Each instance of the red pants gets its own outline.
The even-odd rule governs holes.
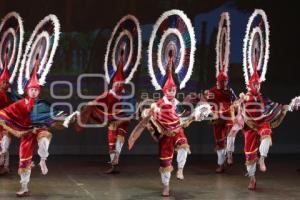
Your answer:
[[[216,150],[225,149],[226,147],[226,142],[227,136],[233,124],[232,121],[225,121],[224,123],[220,124],[214,124],[213,126],[214,132],[214,136],[215,140]]]
[[[163,171],[172,171],[173,167],[172,166],[173,155],[175,147],[177,148],[175,149],[182,148],[187,148],[189,152],[189,147],[188,142],[183,130],[182,129],[177,133],[176,132],[175,136],[168,136],[164,135],[159,141],[159,145],[160,163],[160,170]]]
[[[244,149],[246,161],[246,164],[251,164],[257,161],[257,153],[259,149],[260,141],[262,139],[266,137],[271,137],[272,133],[272,131],[269,124],[267,123],[265,123],[261,125],[258,130],[255,130],[251,129],[247,126],[245,126],[244,131]]]
[[[126,133],[127,133],[129,122],[130,121],[126,121],[119,124],[117,123],[119,122],[114,123],[116,122],[111,123],[108,128],[108,139],[109,153],[114,153],[116,149],[116,142],[117,138],[120,138],[124,143]]]
[[[28,134],[22,137],[20,142],[19,153],[19,160],[20,158],[19,165],[19,173],[21,173],[31,168],[32,166],[32,160],[33,152],[37,144],[38,139],[42,137],[49,137],[49,139],[51,138],[51,134],[46,130],[48,129],[37,129],[36,131]]]

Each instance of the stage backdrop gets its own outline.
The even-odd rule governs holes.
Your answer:
[[[61,21],[62,31],[58,50],[55,57],[51,73],[48,77],[47,86],[43,88],[43,97],[52,102],[60,103],[69,102],[75,111],[80,103],[89,101],[89,98],[84,100],[79,97],[77,89],[78,76],[85,73],[103,74],[104,55],[107,43],[113,28],[119,19],[126,14],[133,14],[138,18],[141,24],[143,41],[142,60],[133,82],[137,85],[136,94],[138,101],[147,96],[151,98],[156,95],[147,73],[147,51],[149,38],[154,24],[157,19],[164,11],[175,8],[183,10],[190,18],[194,26],[197,40],[194,71],[193,75],[184,93],[195,91],[199,92],[213,86],[215,82],[215,44],[217,27],[220,14],[224,11],[230,12],[231,21],[230,84],[237,94],[246,90],[242,74],[242,48],[244,35],[248,18],[255,8],[260,8],[265,10],[268,16],[271,30],[271,51],[267,76],[267,80],[262,87],[263,92],[273,100],[282,103],[288,103],[291,98],[300,94],[299,37],[299,25],[300,14],[298,10],[296,1],[256,1],[184,0],[180,1],[163,0],[157,1],[135,0],[112,0],[108,1],[86,0],[54,0],[50,1],[30,0],[25,1],[11,0],[0,0],[0,17],[11,11],[18,11],[23,18],[26,33],[25,41],[27,41],[35,25],[45,16],[51,13],[56,14]],[[107,153],[107,137],[105,128],[99,128],[87,129],[81,133],[76,133],[73,128],[53,132],[53,138],[50,150],[51,154],[102,154]],[[300,112],[289,114],[280,127],[274,130],[272,153],[300,153],[300,126],[299,122]],[[203,153],[214,153],[214,143],[212,129],[208,122],[193,123],[186,131],[191,147],[192,153],[198,154]],[[124,154],[156,154],[159,146],[153,141],[148,133],[144,132],[134,149],[130,152],[124,147]],[[103,85],[100,80],[93,78],[82,79],[82,87],[80,91],[84,94],[98,95],[102,90]],[[51,83],[58,80],[70,82],[73,90],[66,84],[55,85],[54,92],[58,97],[49,96]],[[243,137],[241,132],[236,141],[238,152],[242,152],[243,142]],[[11,150],[16,153],[18,149],[18,140],[14,138]],[[64,95],[70,94],[71,98],[59,99]],[[130,126],[131,131],[137,121],[133,121]]]

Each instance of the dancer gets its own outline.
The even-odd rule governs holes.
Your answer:
[[[208,90],[204,91],[204,96],[207,102],[209,102],[212,106],[214,114],[214,117],[212,121],[214,131],[214,135],[217,155],[217,164],[216,173],[224,173],[224,165],[227,157],[227,162],[229,165],[233,164],[233,159],[232,154],[234,150],[235,135],[228,136],[230,129],[231,131],[233,116],[233,111],[231,105],[235,101],[236,97],[234,92],[228,85],[228,70],[229,64],[230,42],[230,22],[229,13],[225,12],[221,14],[221,18],[219,24],[216,47],[216,77],[217,81],[215,86]]]
[[[108,127],[108,144],[110,159],[110,168],[104,173],[109,174],[119,173],[119,159],[124,142],[130,120],[132,119],[135,109],[134,87],[129,90],[128,86],[139,64],[141,56],[141,46],[142,42],[141,37],[141,32],[138,20],[133,15],[126,15],[117,24],[108,43],[107,51],[105,57],[105,75],[107,83],[110,84],[111,89],[100,94],[95,100],[88,103],[88,105],[83,107],[80,112],[78,111],[72,114],[65,120],[64,125],[67,127],[70,122],[76,117],[75,126],[77,131],[80,131],[86,125],[90,123],[100,124]],[[131,86],[135,86],[132,83]]]
[[[245,145],[244,149],[246,160],[246,167],[250,181],[248,187],[249,190],[256,190],[256,179],[255,175],[257,162],[259,165],[259,169],[264,173],[267,169],[264,159],[268,156],[269,149],[272,144],[272,128],[279,126],[288,111],[292,111],[298,109],[300,100],[299,97],[294,98],[289,106],[273,102],[269,99],[263,96],[260,90],[262,82],[264,82],[268,64],[269,52],[269,26],[265,12],[259,9],[256,9],[249,19],[245,36],[243,54],[244,56],[243,65],[245,81],[247,86],[247,94],[240,93],[240,98],[235,105],[239,106],[240,115],[245,123],[243,124],[240,120],[236,120],[237,127],[243,128]]]
[[[170,196],[170,185],[171,173],[173,169],[172,162],[175,149],[177,152],[177,179],[184,180],[183,170],[186,162],[187,156],[190,152],[189,144],[184,132],[184,128],[192,121],[202,117],[194,114],[189,116],[187,120],[182,120],[181,116],[178,109],[180,104],[176,97],[178,87],[172,73],[175,70],[177,81],[180,89],[184,88],[191,75],[194,62],[195,40],[194,31],[190,21],[186,15],[181,10],[171,10],[162,14],[155,24],[149,43],[148,66],[150,75],[152,79],[152,83],[155,88],[163,91],[163,97],[151,104],[151,107],[142,111],[142,120],[136,127],[131,134],[129,140],[129,149],[131,149],[145,127],[147,127],[152,136],[159,144],[160,169],[161,179],[163,186],[162,196]]]
[[[32,161],[33,152],[36,145],[38,145],[38,153],[40,157],[40,161],[39,165],[43,175],[46,175],[48,171],[46,160],[49,154],[48,151],[49,146],[52,135],[48,129],[51,126],[55,126],[57,122],[59,122],[62,112],[52,109],[49,103],[39,98],[41,87],[45,82],[46,77],[52,64],[53,57],[55,53],[58,43],[60,26],[57,17],[54,15],[48,15],[37,25],[30,38],[27,44],[25,54],[24,54],[18,80],[18,90],[19,94],[23,94],[25,89],[26,96],[23,98],[11,104],[0,111],[0,124],[6,131],[20,139],[19,158],[20,156],[19,168],[18,172],[20,176],[21,189],[16,193],[18,197],[29,195],[28,184],[30,180],[31,169],[34,165]],[[50,44],[50,37],[52,41]]]
[[[24,33],[22,20],[19,14],[15,12],[9,12],[3,19],[0,25],[0,53],[1,51],[0,57],[1,69],[2,67],[0,78],[0,110],[6,107],[15,101],[20,97],[16,93],[12,85],[14,81],[19,65],[22,52],[23,37]],[[9,133],[0,126],[0,175],[5,174],[9,172],[9,153],[8,149],[11,141],[11,137]]]

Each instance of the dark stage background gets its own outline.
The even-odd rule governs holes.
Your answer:
[[[120,18],[129,13],[135,15],[139,20],[142,27],[143,47],[142,60],[134,79],[134,83],[138,85],[137,94],[138,98],[146,92],[150,92],[150,98],[154,90],[147,73],[147,58],[146,53],[148,46],[148,41],[152,30],[152,26],[160,15],[165,11],[174,8],[183,10],[191,20],[195,29],[197,41],[197,48],[195,60],[194,73],[191,80],[188,84],[188,91],[201,91],[212,86],[215,82],[214,75],[216,29],[221,12],[228,11],[231,16],[231,50],[230,65],[231,85],[237,94],[245,90],[244,82],[242,74],[242,42],[248,18],[255,8],[260,8],[265,10],[268,16],[271,30],[271,35],[270,39],[271,49],[267,79],[262,88],[265,95],[269,96],[272,100],[283,103],[289,103],[290,99],[300,94],[299,65],[299,25],[300,13],[297,1],[262,1],[258,0],[248,1],[192,0],[161,0],[157,1],[141,0],[111,0],[107,1],[89,0],[0,0],[0,17],[11,11],[18,11],[23,18],[26,35],[25,40],[26,42],[36,24],[45,16],[51,13],[56,14],[60,20],[62,29],[60,45],[55,57],[54,64],[51,73],[48,77],[48,84],[43,90],[43,97],[53,102],[63,102],[48,95],[51,82],[55,80],[68,80],[75,86],[78,75],[82,73],[103,73],[104,54],[111,31]],[[107,152],[106,135],[106,129],[102,128],[88,129],[79,135],[71,128],[60,131],[53,131],[54,135],[50,149],[51,154],[103,154]],[[274,130],[272,153],[300,153],[300,139],[299,122],[300,112],[288,113],[288,115],[280,127]],[[212,129],[207,122],[192,124],[186,131],[193,154],[214,153]],[[156,154],[157,146],[146,131],[131,153],[124,147],[124,154]],[[100,94],[101,83],[90,79],[84,81],[83,93]],[[83,102],[74,89],[72,98],[67,100],[76,108],[79,103]],[[236,141],[238,152],[242,152],[243,140],[241,132]],[[68,89],[62,86],[54,88],[56,94],[68,94]],[[18,142],[15,138],[11,149],[15,153],[18,149]],[[136,121],[132,121],[131,130]]]

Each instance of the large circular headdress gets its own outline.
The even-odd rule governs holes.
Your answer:
[[[123,72],[125,78],[125,82],[128,83],[133,77],[141,58],[142,40],[140,25],[138,20],[135,16],[131,15],[126,15],[118,22],[113,31],[110,39],[108,42],[105,58],[104,67],[106,80],[109,84],[114,76],[117,70],[120,59],[123,59],[121,56],[124,56],[124,61]]]
[[[37,25],[32,33],[28,42],[27,43],[24,55],[21,64],[18,80],[18,93],[23,95],[24,90],[33,70],[35,63],[38,62],[37,71],[38,78],[40,86],[46,83],[45,79],[52,65],[53,60],[58,44],[60,33],[60,24],[58,19],[55,15],[51,14],[40,21]]]
[[[2,72],[4,65],[6,65],[10,73],[10,78],[8,82],[13,83],[15,77],[17,72],[21,57],[24,31],[23,24],[22,20],[19,14],[15,12],[9,12],[2,20],[0,26],[0,69]]]
[[[223,12],[221,15],[220,21],[219,21],[217,37],[216,44],[216,66],[215,64],[216,70],[216,77],[218,76],[220,71],[224,72],[226,76],[228,72],[229,61],[230,47],[230,17],[228,12]]]
[[[249,19],[244,40],[243,49],[243,64],[244,76],[246,85],[250,84],[249,83],[249,78],[253,74],[255,69],[258,73],[261,82],[265,81],[265,77],[267,69],[269,57],[269,49],[270,45],[269,40],[269,24],[267,20],[267,17],[264,11],[260,9],[256,9],[252,14]]]
[[[191,75],[193,70],[194,58],[194,53],[196,49],[195,45],[196,45],[194,30],[190,20],[185,13],[180,10],[172,10],[164,12],[161,16],[156,22],[153,28],[152,34],[150,38],[148,52],[148,67],[149,73],[152,79],[152,83],[156,90],[162,89],[164,83],[167,78],[167,69],[168,65],[169,53],[171,51],[173,52],[174,62],[173,68],[174,66],[177,81],[180,85],[180,89],[184,88]]]

